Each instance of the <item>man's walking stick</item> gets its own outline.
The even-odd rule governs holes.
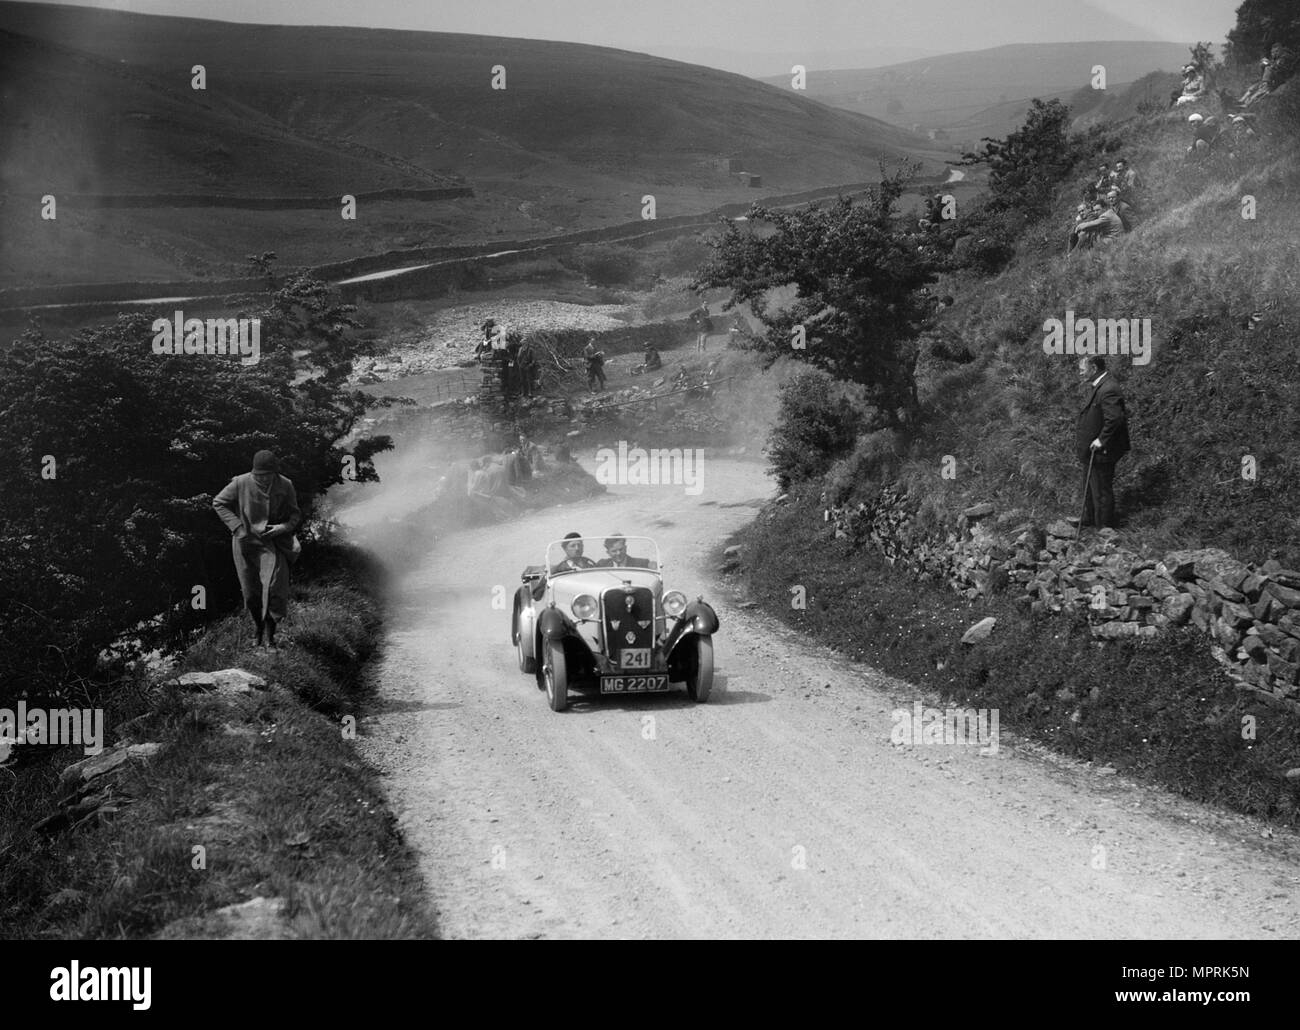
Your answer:
[[[1084,494],[1083,509],[1081,513],[1078,526],[1076,528],[1076,540],[1081,539],[1084,515],[1086,515],[1089,488],[1090,488],[1091,469],[1097,448],[1090,448],[1090,455],[1084,482]],[[1068,557],[1069,549],[1068,545],[1064,554]]]

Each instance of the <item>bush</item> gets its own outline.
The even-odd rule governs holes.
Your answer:
[[[100,656],[111,647],[126,657],[150,648],[177,644],[198,624],[238,603],[228,531],[211,508],[212,497],[235,475],[247,470],[254,451],[267,446],[279,452],[306,516],[318,495],[342,480],[344,450],[337,445],[374,401],[333,381],[347,359],[348,339],[327,294],[301,278],[282,291],[263,321],[261,361],[248,367],[232,356],[154,354],[150,315],[134,314],[60,342],[31,331],[0,356],[0,613],[0,705],[18,696],[61,698],[78,683],[86,692],[101,674]],[[363,438],[350,448],[360,481],[376,479],[370,455],[392,445],[386,437]],[[296,382],[301,366],[289,350],[306,344],[322,377]],[[196,586],[206,592],[206,607],[192,606]]]
[[[830,503],[839,505],[874,495],[882,485],[897,476],[906,449],[904,439],[897,430],[881,429],[859,436],[850,454],[833,465],[826,477],[826,491]]]
[[[644,260],[641,254],[629,247],[605,244],[580,245],[569,255],[562,259],[563,264],[582,273],[592,285],[603,287],[633,286],[639,283],[645,276]]]
[[[826,373],[809,369],[795,375],[781,387],[778,417],[769,439],[770,467],[783,490],[789,490],[791,484],[824,474],[835,459],[845,454],[854,444],[862,418],[856,406],[838,390],[834,379]]]

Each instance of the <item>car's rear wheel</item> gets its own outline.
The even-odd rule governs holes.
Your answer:
[[[696,638],[696,651],[692,668],[688,672],[686,683],[689,697],[698,703],[708,702],[713,683],[713,673],[714,657],[712,637],[700,636]]]
[[[524,637],[521,628],[521,613],[519,600],[516,599],[512,621],[512,637],[517,649],[519,668],[522,673],[529,674],[536,674],[536,658],[526,653]]]
[[[549,705],[552,710],[558,712],[563,711],[567,704],[568,681],[566,661],[562,643],[547,641],[544,646],[543,677]]]

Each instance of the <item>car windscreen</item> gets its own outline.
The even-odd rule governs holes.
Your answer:
[[[658,573],[660,560],[659,551],[653,540],[647,537],[613,534],[609,536],[587,537],[554,541],[547,546],[546,567],[550,575],[559,575],[594,568],[621,569],[647,569]]]

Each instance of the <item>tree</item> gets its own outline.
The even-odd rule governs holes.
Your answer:
[[[95,677],[101,654],[128,633],[143,649],[164,644],[238,599],[228,533],[212,511],[211,498],[233,475],[248,469],[253,452],[267,446],[277,451],[308,515],[315,499],[344,478],[344,457],[353,459],[356,480],[377,480],[371,457],[392,445],[388,437],[363,438],[346,453],[338,444],[378,401],[321,378],[301,380],[291,346],[334,333],[333,322],[317,326],[310,315],[295,340],[263,325],[261,361],[248,367],[232,356],[154,354],[151,317],[136,313],[60,341],[33,329],[0,354],[0,601],[0,705],[20,695],[58,697],[74,682]],[[206,610],[190,605],[197,585],[206,593]],[[284,294],[274,302],[282,305],[298,294]]]
[[[712,241],[713,255],[692,285],[697,290],[725,286],[732,291],[724,309],[747,302],[767,330],[751,347],[766,353],[769,363],[784,355],[808,362],[836,377],[862,384],[885,425],[899,426],[911,419],[918,407],[915,379],[916,339],[932,310],[920,289],[936,280],[932,259],[895,217],[894,206],[914,169],[902,169],[881,181],[861,204],[841,196],[835,204],[783,211],[752,205],[747,223],[724,222],[721,236]],[[781,311],[768,311],[767,291],[791,285],[797,290],[795,300]],[[775,230],[760,236],[753,228],[761,224]]]
[[[1268,55],[1274,45],[1280,45],[1294,52],[1300,52],[1300,6],[1293,0],[1245,0],[1237,9],[1237,24],[1228,32],[1224,56],[1225,63],[1238,67],[1253,66],[1263,57]]]
[[[1049,210],[1055,185],[1063,179],[1077,160],[1076,150],[1069,137],[1070,108],[1058,100],[1044,101],[1034,98],[1023,126],[1004,139],[983,138],[986,148],[982,154],[966,154],[962,163],[969,164],[987,162],[990,168],[990,207],[994,210],[1016,209],[1029,216],[1040,216]]]

